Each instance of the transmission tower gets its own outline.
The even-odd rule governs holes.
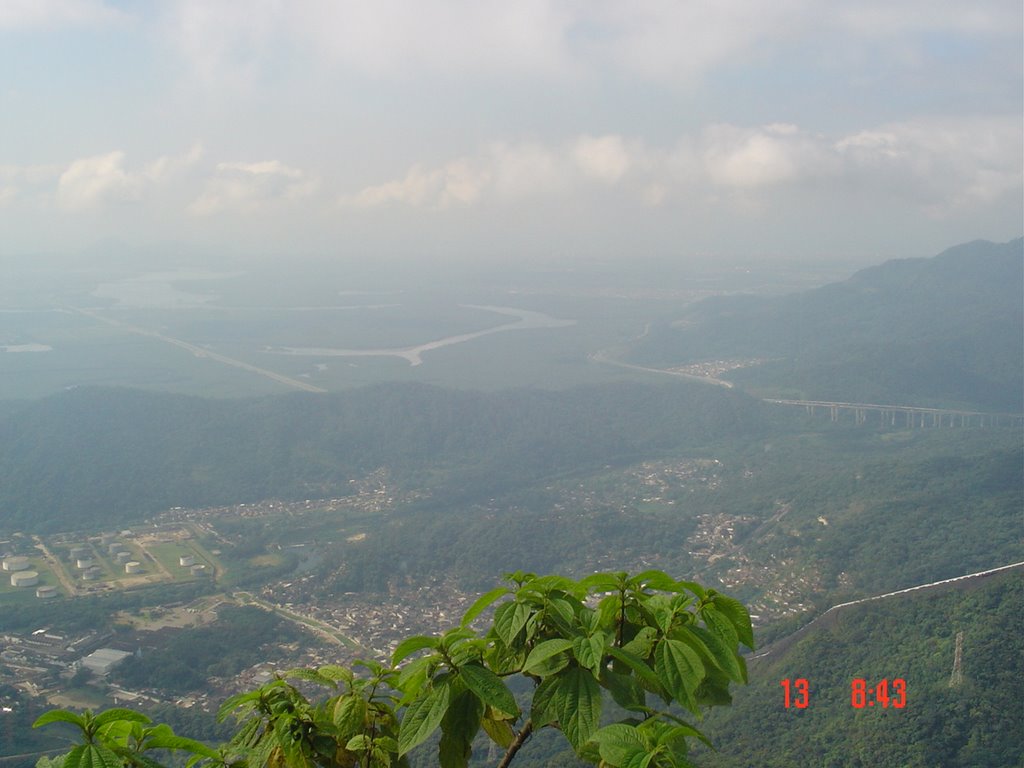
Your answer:
[[[963,681],[962,666],[963,631],[959,631],[956,636],[955,653],[953,667],[950,679],[949,686],[954,687],[961,685]]]

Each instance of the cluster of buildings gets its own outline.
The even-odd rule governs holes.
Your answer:
[[[742,359],[712,360],[669,368],[668,370],[690,376],[696,376],[714,379],[719,379],[722,375],[738,369],[759,365],[765,362],[765,359],[755,358]]]
[[[49,692],[64,689],[67,680],[81,667],[101,676],[107,675],[116,663],[131,654],[104,647],[112,637],[110,633],[96,630],[73,636],[62,635],[44,627],[25,634],[7,634],[0,636],[0,664],[7,669],[12,676],[8,682],[31,696],[41,696]]]

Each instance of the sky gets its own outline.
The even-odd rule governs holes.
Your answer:
[[[456,261],[600,261],[770,259],[875,261],[896,256],[926,256],[977,237],[1001,242],[1021,235],[1024,95],[1020,0],[707,0],[432,0],[161,0],[0,0],[0,257],[39,259],[111,249],[156,262],[171,255],[214,266],[223,258]]]

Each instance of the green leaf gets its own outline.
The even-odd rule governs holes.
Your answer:
[[[700,614],[703,619],[708,630],[719,637],[729,648],[737,648],[739,641],[737,631],[729,619],[712,605],[706,605],[701,609]]]
[[[623,649],[641,658],[645,659],[650,656],[658,636],[657,630],[653,627],[643,627],[637,632],[636,636],[624,645]]]
[[[476,637],[476,633],[470,629],[462,627],[458,627],[447,630],[441,637],[439,647],[446,650],[450,649],[465,641]]]
[[[38,717],[32,725],[34,729],[55,722],[64,722],[71,723],[84,730],[85,726],[85,720],[79,715],[69,711],[60,709],[49,711]]]
[[[485,716],[481,721],[481,725],[489,737],[499,746],[506,749],[512,744],[515,735],[511,724],[506,720],[496,720]]]
[[[449,704],[450,688],[446,681],[431,689],[426,694],[414,701],[406,709],[399,729],[399,754],[403,755],[427,739],[440,724]]]
[[[441,768],[466,768],[471,752],[472,741],[479,730],[484,706],[478,697],[470,690],[465,690],[453,698],[441,722],[442,736],[440,741],[438,754]]]
[[[560,676],[553,676],[543,679],[535,690],[531,705],[531,713],[530,718],[537,728],[553,722],[558,718],[554,705],[554,701],[559,692]]]
[[[675,699],[681,704],[692,710],[695,706],[693,694],[704,676],[704,667],[697,652],[680,640],[666,638],[661,641],[655,651],[655,670]]]
[[[618,625],[622,612],[622,599],[620,593],[616,593],[603,598],[598,605],[598,612],[600,619],[600,625],[610,630],[614,629]]]
[[[558,685],[557,692],[551,702],[551,708],[563,733],[577,753],[599,727],[601,711],[601,692],[597,682],[591,673],[576,667],[570,667],[555,678]]]
[[[635,753],[629,757],[626,762],[622,764],[621,768],[648,768],[652,761],[657,755],[653,752],[647,753]],[[688,766],[683,764],[675,763],[673,768],[688,768]]]
[[[573,654],[581,666],[591,671],[595,677],[599,676],[605,650],[606,636],[599,632],[589,637],[573,637]]]
[[[659,676],[648,666],[644,660],[623,649],[612,647],[607,650],[611,655],[628,666],[647,689],[662,697],[666,702],[670,701],[671,697]]]
[[[677,581],[677,588],[685,589],[695,595],[700,599],[704,598],[706,594],[706,591],[703,586],[695,582],[687,581]]]
[[[257,718],[251,718],[243,724],[231,739],[231,743],[246,748],[252,748],[257,742],[259,738],[262,724],[261,720]]]
[[[525,673],[537,673],[537,670],[542,669],[542,664],[552,658],[572,648],[573,640],[566,638],[554,638],[540,643],[534,647],[527,658],[522,670]]]
[[[645,602],[645,606],[654,618],[657,626],[663,633],[667,633],[671,626],[675,613],[671,604],[672,602],[668,595],[658,595],[650,596]]]
[[[470,742],[457,733],[453,732],[442,732],[438,745],[438,762],[441,768],[468,768],[470,755],[472,751]]]
[[[562,598],[556,598],[549,601],[546,606],[546,616],[548,621],[562,634],[571,634],[574,630],[576,621],[576,607],[569,600]]]
[[[366,702],[361,696],[353,694],[344,696],[338,699],[333,712],[333,721],[343,736],[359,732],[363,727],[366,716]]]
[[[605,668],[601,674],[599,682],[610,692],[614,701],[628,711],[643,712],[647,710],[646,703],[646,694],[635,678],[631,676],[617,673]]]
[[[318,668],[320,674],[329,679],[336,682],[341,681],[351,682],[353,679],[352,671],[344,667],[337,665],[325,665]]]
[[[322,674],[317,670],[306,668],[294,668],[283,673],[283,677],[302,680],[319,684],[329,688],[336,688],[336,681]]]
[[[405,693],[407,702],[415,699],[426,685],[428,678],[432,675],[436,662],[434,658],[426,656],[414,660],[403,667],[398,676],[397,685],[398,689]]]
[[[604,761],[613,766],[626,766],[638,756],[646,755],[649,751],[648,746],[638,733],[635,727],[625,724],[619,723],[603,727],[593,735],[593,741],[597,742],[600,756]]]
[[[477,599],[464,615],[461,621],[460,625],[464,627],[471,623],[471,622],[499,598],[511,592],[508,588],[502,586],[491,590]]]
[[[513,647],[520,632],[526,625],[532,612],[530,607],[522,603],[516,602],[510,602],[501,605],[496,611],[493,627],[495,633],[508,647]]]
[[[102,712],[95,716],[93,723],[94,727],[98,728],[116,721],[134,722],[147,724],[152,722],[150,718],[143,714],[134,710],[125,708],[112,708]]]
[[[741,602],[728,596],[716,593],[713,598],[713,606],[730,620],[738,636],[739,641],[753,651],[755,645],[749,611]]]
[[[581,595],[585,592],[580,587],[578,583],[563,576],[552,574],[534,578],[524,586],[529,591],[539,594],[549,594],[558,591],[568,594],[579,594]]]
[[[364,751],[370,749],[372,742],[369,736],[365,734],[359,734],[350,738],[345,745],[345,749],[349,751]]]
[[[704,654],[730,678],[738,682],[746,682],[746,671],[741,659],[733,648],[728,647],[719,636],[698,626],[687,626],[679,634],[679,638]]]
[[[425,648],[436,649],[439,645],[439,639],[426,636],[412,636],[399,643],[392,655],[392,664],[396,665],[403,660],[415,652]]]
[[[579,581],[578,584],[589,592],[615,592],[620,589],[621,581],[615,575],[606,573],[596,573],[588,576]]]
[[[712,742],[700,731],[691,725],[673,717],[677,724],[659,734],[658,738],[658,742],[667,744],[677,740],[691,737],[695,737],[701,741],[708,747],[714,750]]]
[[[199,756],[211,759],[217,759],[218,753],[214,749],[203,743],[193,739],[168,733],[161,733],[148,740],[147,747],[161,749],[183,750]]]
[[[73,748],[65,760],[65,768],[122,768],[121,760],[113,751],[103,745],[87,744]]]
[[[643,588],[669,592],[675,592],[679,590],[679,582],[672,578],[662,571],[656,570],[649,570],[640,573],[629,579],[629,583]]]
[[[257,690],[240,693],[229,697],[223,702],[218,710],[217,721],[221,722],[236,709],[243,704],[251,704],[259,701],[262,695],[262,688]]]
[[[505,684],[495,673],[484,667],[474,664],[468,664],[461,667],[458,672],[459,676],[469,690],[473,692],[480,700],[494,709],[512,716],[518,716],[519,708],[514,697]]]
[[[133,768],[165,768],[165,766],[154,759],[145,754],[137,753],[131,753],[129,759]]]

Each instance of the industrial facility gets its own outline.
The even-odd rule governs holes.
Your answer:
[[[110,672],[113,667],[132,654],[128,652],[109,648],[101,648],[83,658],[80,661],[81,666],[100,676],[105,676]]]
[[[37,585],[39,581],[39,575],[37,571],[25,570],[12,573],[11,578],[11,585],[15,587],[27,587]]]

